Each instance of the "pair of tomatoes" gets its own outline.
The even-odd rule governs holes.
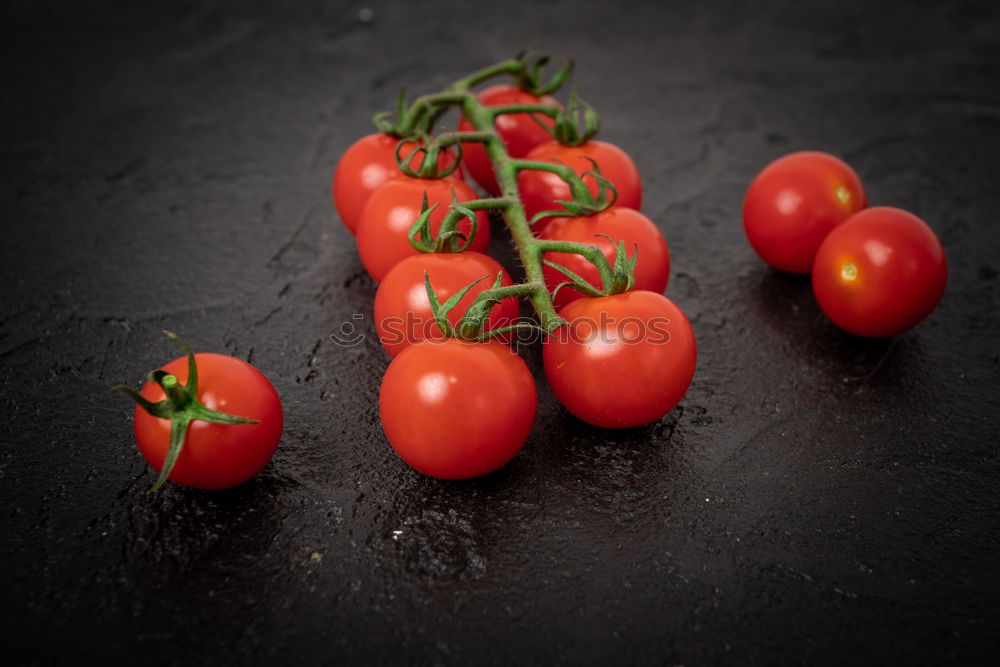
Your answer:
[[[947,261],[940,241],[928,225],[913,214],[893,207],[869,207],[859,176],[844,162],[826,153],[807,151],[789,154],[769,164],[753,180],[744,199],[743,227],[752,246],[761,258],[778,270],[812,274],[812,290],[823,312],[841,329],[860,336],[873,337],[894,336],[913,327],[933,311],[942,297],[947,280]]]
[[[451,339],[419,342],[400,351],[387,370],[380,390],[380,413],[385,434],[398,455],[418,471],[436,477],[452,479],[477,477],[502,467],[520,451],[531,430],[538,405],[534,380],[522,358],[506,344],[495,339],[485,343]],[[544,369],[551,388],[569,412],[585,422],[605,428],[624,428],[647,424],[661,418],[681,400],[690,385],[695,370],[696,342],[688,319],[666,296],[648,291],[633,291],[605,297],[580,299],[559,310],[568,323],[547,337],[543,344]]]
[[[436,236],[453,200],[460,202],[476,199],[478,195],[455,172],[443,178],[418,178],[402,173],[396,163],[396,139],[384,134],[373,134],[362,138],[350,146],[338,164],[333,179],[334,202],[343,223],[356,238],[359,255],[366,270],[379,283],[400,260],[420,254],[409,242],[409,229],[421,214],[424,203],[432,209],[429,217],[431,234]],[[469,249],[483,252],[488,245],[490,234],[487,215],[481,211],[476,214],[475,236],[471,221],[465,218],[459,222],[458,231],[467,239],[472,238]],[[444,170],[454,165],[455,156],[449,152],[442,152],[438,160],[439,169]],[[406,158],[415,170],[424,154],[414,149]]]

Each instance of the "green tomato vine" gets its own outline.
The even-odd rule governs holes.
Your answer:
[[[499,278],[493,287],[480,293],[464,315],[460,327],[450,327],[444,317],[472,285],[444,304],[439,304],[428,281],[424,281],[438,323],[446,336],[483,340],[527,325],[522,324],[484,332],[483,327],[492,305],[507,297],[526,297],[537,314],[541,328],[548,333],[565,324],[553,305],[554,293],[569,286],[589,296],[603,296],[631,290],[636,254],[628,255],[624,244],[619,244],[613,266],[596,245],[541,239],[532,234],[532,224],[545,217],[591,215],[613,205],[616,193],[613,185],[602,176],[595,162],[593,171],[585,172],[598,182],[598,195],[594,197],[580,176],[568,165],[511,158],[495,129],[495,119],[502,114],[527,113],[546,116],[554,120],[553,136],[562,143],[579,146],[595,136],[600,125],[596,111],[573,93],[565,109],[555,104],[525,104],[485,107],[470,89],[496,76],[511,75],[523,91],[536,95],[550,94],[565,85],[572,73],[572,63],[563,63],[547,82],[541,78],[550,58],[523,53],[519,57],[492,65],[455,82],[442,92],[420,96],[407,107],[403,94],[398,98],[394,122],[390,122],[391,111],[377,114],[373,122],[383,132],[401,138],[400,146],[411,141],[423,155],[420,169],[414,170],[396,155],[401,169],[413,176],[433,176],[441,150],[456,149],[460,160],[462,143],[481,142],[495,172],[500,196],[452,203],[434,240],[429,233],[429,208],[411,226],[410,241],[421,252],[460,251],[468,247],[475,232],[475,210],[499,211],[517,248],[525,276],[523,283],[500,287]],[[519,195],[518,174],[529,169],[554,173],[568,184],[573,201],[560,201],[561,209],[541,212],[529,221]],[[546,252],[576,253],[595,265],[603,285],[593,286],[576,274],[543,258]],[[447,132],[427,141],[427,135],[436,120],[451,107],[457,107],[476,130]],[[569,279],[550,293],[543,275],[543,263],[560,271]],[[467,239],[456,230],[463,216],[472,219],[472,232]],[[411,163],[412,153],[405,162]]]

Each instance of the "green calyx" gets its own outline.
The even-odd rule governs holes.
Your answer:
[[[429,273],[424,272],[426,294],[436,323],[444,337],[483,342],[498,336],[518,330],[528,329],[541,330],[535,324],[519,323],[485,331],[486,326],[491,310],[505,298],[522,296],[530,293],[534,287],[526,284],[502,286],[503,272],[498,273],[491,288],[481,291],[466,310],[457,327],[453,326],[447,317],[450,312],[475,285],[488,278],[488,274],[464,286],[442,304],[430,283]]]
[[[437,253],[462,252],[470,248],[476,236],[478,220],[474,212],[458,202],[454,188],[451,189],[452,201],[448,213],[440,226],[436,237],[432,234],[430,216],[439,205],[428,206],[427,193],[424,192],[421,208],[421,214],[408,230],[408,238],[412,247],[422,253]],[[470,222],[470,231],[467,236],[457,228],[460,218],[467,218]]]
[[[187,355],[188,363],[188,380],[186,385],[181,385],[177,377],[162,370],[156,370],[147,375],[148,380],[160,385],[167,398],[155,403],[151,402],[129,387],[122,385],[113,386],[110,391],[121,391],[128,395],[137,405],[153,416],[171,421],[171,436],[168,452],[158,478],[149,491],[155,491],[161,487],[168,478],[183,449],[190,422],[196,420],[229,425],[253,424],[259,421],[225,413],[207,408],[197,400],[198,375],[197,366],[193,351],[180,337],[169,331],[163,331],[166,335],[180,345]]]
[[[408,137],[400,140],[395,147],[395,158],[397,165],[401,172],[413,178],[426,179],[439,179],[444,178],[454,173],[459,166],[462,154],[461,144],[453,145],[457,153],[455,160],[441,167],[439,163],[442,151],[446,148],[441,142],[431,139],[425,135],[417,138]],[[404,148],[412,144],[415,148],[403,157],[402,152]],[[417,168],[411,166],[418,155],[420,156]]]
[[[576,175],[571,168],[564,165],[546,165],[544,170],[553,171],[563,177],[570,185],[573,200],[555,200],[563,208],[542,211],[533,216],[529,222],[529,226],[534,226],[543,219],[555,217],[584,217],[594,215],[613,206],[617,198],[617,189],[611,182],[602,175],[598,163],[588,156],[584,156],[592,165],[593,169],[585,172],[581,176],[592,176],[597,184],[597,196],[592,195],[589,189],[582,182],[582,178]],[[568,170],[571,174],[565,174],[561,170]],[[542,163],[527,163],[535,165]],[[580,181],[578,186],[575,181]]]
[[[446,106],[432,106],[420,107],[417,114],[411,116],[409,106],[406,101],[405,89],[401,89],[397,97],[395,110],[376,113],[372,118],[373,125],[381,132],[398,139],[411,138],[429,133],[440,115],[447,110]]]
[[[400,140],[409,135],[402,127],[403,122],[407,109],[407,105],[405,97],[405,90],[401,90],[397,98],[396,108],[394,112],[384,111],[376,113],[372,118],[373,125],[381,132]]]
[[[598,114],[592,106],[581,99],[574,91],[569,97],[567,105],[556,114],[551,132],[553,136],[560,144],[570,146],[581,146],[595,137],[600,129],[600,119]]]
[[[543,72],[551,61],[549,56],[528,50],[521,52],[515,60],[520,66],[515,75],[518,87],[523,90],[537,96],[548,94],[554,92],[563,86],[570,77],[573,70],[573,63],[569,61],[560,62],[556,71],[547,81],[543,81]]]
[[[589,297],[602,297],[626,292],[632,290],[635,284],[634,271],[638,256],[638,248],[636,244],[634,253],[629,257],[624,241],[616,242],[606,235],[600,234],[615,246],[615,260],[613,265],[609,264],[596,246],[588,246],[596,250],[602,261],[593,256],[587,256],[596,266],[602,281],[601,288],[596,287],[586,279],[561,264],[547,260],[542,260],[544,264],[560,272],[569,279],[557,285],[552,292],[553,301],[561,289],[571,288]],[[554,241],[546,243],[546,250],[560,252],[578,252],[577,244]]]

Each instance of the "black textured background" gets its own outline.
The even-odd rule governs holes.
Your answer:
[[[931,663],[984,661],[998,650],[998,270],[1000,191],[1000,19],[996,3],[477,2],[109,2],[10,2],[0,12],[3,56],[0,310],[0,623],[4,652],[18,663],[145,662],[156,664],[556,664]],[[578,91],[603,113],[604,137],[633,154],[645,180],[645,210],[669,240],[673,264],[668,294],[690,315],[700,344],[699,370],[685,401],[659,424],[619,433],[590,428],[567,415],[538,376],[540,404],[534,431],[521,455],[499,473],[468,483],[443,483],[414,473],[392,454],[378,426],[377,388],[387,361],[371,333],[374,290],[331,206],[328,182],[337,158],[402,87],[426,93],[528,45],[576,60]],[[808,148],[838,153],[860,172],[872,202],[913,210],[937,231],[949,256],[951,281],[941,306],[926,322],[893,340],[861,340],[840,333],[817,311],[806,279],[772,273],[751,252],[740,227],[741,195],[757,169],[783,153]],[[285,401],[286,430],[276,458],[258,479],[231,491],[208,494],[174,487],[146,496],[154,476],[133,445],[130,402],[105,391],[179,355],[160,331],[167,326],[197,347],[251,359],[272,381]],[[346,350],[327,337],[359,312],[366,343]],[[540,370],[538,349],[525,351],[530,367]],[[510,262],[503,232],[494,247]]]

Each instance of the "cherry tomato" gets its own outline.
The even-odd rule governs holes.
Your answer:
[[[190,422],[183,448],[167,479],[186,486],[201,489],[220,489],[232,487],[252,478],[264,468],[276,450],[283,428],[283,410],[278,394],[264,375],[248,363],[230,356],[213,353],[196,353],[195,358],[198,371],[197,399],[206,408],[259,421],[254,424],[227,425],[196,420]],[[135,432],[139,448],[146,460],[158,471],[162,469],[170,444],[171,420],[152,416],[137,405],[135,412]],[[188,360],[185,355],[161,367],[185,385],[188,377]],[[158,402],[166,397],[162,388],[154,382],[146,382],[140,394],[149,401]]]
[[[472,251],[458,253],[431,253],[408,257],[397,264],[387,274],[377,290],[374,307],[375,323],[379,338],[387,352],[394,357],[406,347],[420,340],[443,338],[442,334],[433,317],[424,282],[425,270],[439,301],[443,303],[467,285],[478,279],[489,276],[471,288],[448,314],[448,321],[455,327],[470,304],[482,291],[493,286],[498,273],[503,272],[502,286],[512,285],[512,281],[500,265],[487,255]],[[517,298],[510,297],[493,306],[485,328],[489,330],[513,324],[520,312]]]
[[[426,190],[429,207],[438,204],[430,217],[432,234],[436,235],[453,199],[451,193],[453,188],[459,201],[469,201],[477,198],[476,193],[464,182],[450,178],[438,179],[418,179],[400,175],[386,182],[370,197],[359,220],[356,236],[360,258],[368,272],[379,283],[392,267],[406,257],[421,254],[410,245],[408,238],[409,229],[420,215],[422,199]],[[478,223],[475,237],[470,250],[485,252],[489,242],[490,232],[488,215],[480,210],[476,215]],[[468,236],[472,226],[468,218],[462,218],[457,228]]]
[[[813,291],[821,308],[834,324],[848,332],[865,337],[884,337],[896,335],[913,327],[933,311],[942,297],[947,281],[947,263],[943,248],[935,234],[925,222],[911,213],[891,207],[874,207],[857,213],[835,228],[824,240],[816,256],[812,276]]]
[[[662,235],[654,224],[643,214],[633,209],[615,206],[592,216],[568,218],[553,218],[538,233],[539,238],[562,241],[570,241],[597,245],[613,267],[616,253],[615,245],[601,234],[606,235],[616,242],[623,241],[630,256],[638,248],[638,256],[635,268],[635,289],[662,293],[668,282],[670,263],[668,247]],[[545,259],[562,265],[584,278],[599,289],[602,285],[598,271],[592,263],[579,254],[547,252]],[[559,289],[554,304],[558,309],[571,301],[584,297],[581,293],[569,287]],[[543,268],[547,285],[551,291],[559,284],[568,280],[564,274],[546,264]]]
[[[751,182],[743,203],[743,225],[748,240],[759,256],[774,268],[791,273],[810,273],[817,249],[830,231],[852,214],[867,206],[867,199],[858,176],[846,163],[828,153],[804,151],[783,156],[766,166]]]
[[[351,233],[355,233],[360,216],[365,204],[372,193],[388,180],[401,174],[395,159],[395,149],[399,140],[386,134],[377,133],[363,137],[350,146],[341,158],[335,170],[333,180],[333,193],[335,206],[343,223]],[[454,162],[454,154],[444,151],[439,159],[438,165],[443,168]],[[423,155],[419,153],[414,155],[410,167],[419,168],[419,159]]]
[[[496,470],[511,460],[522,447],[531,430],[537,406],[534,380],[522,358],[501,342],[473,343],[452,339],[440,341],[423,340],[404,349],[389,365],[380,388],[380,415],[387,439],[400,457],[419,472],[439,478],[458,479],[477,477]]]
[[[607,142],[592,140],[580,146],[564,146],[553,140],[538,146],[529,152],[524,159],[545,162],[561,162],[572,168],[579,174],[593,170],[593,166],[587,158],[595,160],[599,166],[602,176],[614,184],[617,190],[616,205],[638,210],[641,206],[642,192],[639,172],[631,158],[620,148]],[[519,173],[519,187],[522,201],[529,218],[541,211],[561,208],[556,200],[572,200],[568,184],[556,174],[534,170],[526,170]],[[594,196],[598,194],[597,181],[592,176],[582,178]]]
[[[604,428],[625,428],[651,423],[666,415],[684,396],[692,380],[696,363],[696,342],[689,322],[681,310],[663,295],[647,291],[634,291],[605,297],[580,299],[567,304],[559,313],[571,324],[556,330],[543,344],[543,357],[546,376],[556,396],[569,412],[587,423]]]
[[[531,114],[504,114],[497,117],[494,126],[499,136],[503,141],[510,156],[517,158],[523,157],[536,146],[551,140],[551,135],[533,119]],[[462,144],[463,153],[462,160],[465,167],[474,180],[491,195],[496,196],[500,192],[491,163],[486,155],[483,145],[477,141]],[[476,97],[486,107],[507,106],[521,104],[547,104],[560,106],[556,100],[548,96],[539,97],[521,90],[515,86],[504,84],[499,84],[483,89]],[[458,131],[475,131],[474,125],[463,116],[459,121]],[[553,119],[541,114],[534,114],[536,119],[551,128],[554,124]]]

